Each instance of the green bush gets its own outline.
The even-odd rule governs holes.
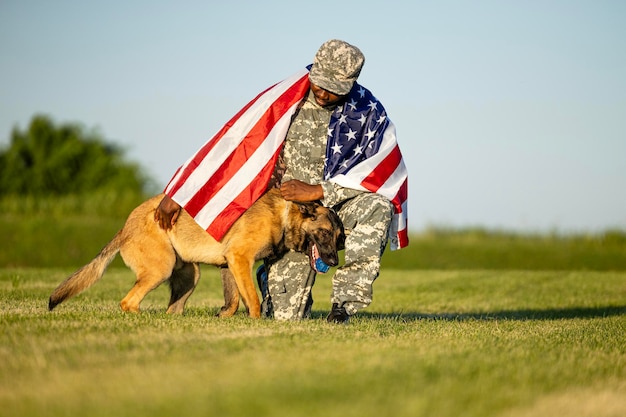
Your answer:
[[[56,126],[48,116],[36,115],[32,119],[27,129],[23,131],[16,127],[12,131],[8,147],[0,150],[0,196],[15,195],[54,196],[92,192],[96,190],[125,190],[139,194],[147,191],[152,183],[137,164],[125,160],[123,150],[114,144],[108,143],[96,132],[86,130],[78,124],[63,124]]]

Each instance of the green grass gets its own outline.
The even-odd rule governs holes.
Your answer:
[[[189,301],[187,314],[178,317],[164,315],[168,294],[167,287],[159,287],[144,301],[142,314],[123,314],[117,305],[134,281],[131,271],[113,267],[95,287],[48,312],[46,308],[48,295],[73,269],[0,268],[0,416],[305,416],[503,416],[626,416],[626,272],[485,270],[384,270],[375,285],[375,302],[347,325],[330,325],[323,320],[329,309],[330,278],[320,275],[315,290],[314,319],[298,322],[247,319],[242,313],[230,319],[213,318],[221,302],[220,280],[215,268],[204,268],[201,283]]]
[[[612,231],[590,235],[527,235],[479,229],[456,230],[434,229],[412,235],[408,249],[385,253],[373,304],[346,325],[328,325],[324,319],[329,309],[330,278],[326,275],[317,279],[313,320],[286,322],[247,319],[243,314],[221,320],[213,317],[222,303],[220,279],[215,268],[203,267],[203,277],[183,317],[164,314],[169,295],[164,285],[145,298],[141,315],[123,314],[117,305],[135,281],[131,272],[122,266],[119,256],[100,282],[83,294],[47,312],[47,300],[52,290],[76,268],[91,260],[121,226],[135,203],[132,196],[101,195],[85,198],[0,200],[0,416],[273,416],[377,416],[496,417],[540,416],[623,417],[626,413],[626,232]]]
[[[411,236],[410,244],[407,249],[385,253],[382,262],[383,268],[408,269],[508,269],[541,270],[578,270],[582,269],[599,271],[626,270],[626,233],[618,230],[608,230],[602,233],[588,234],[550,234],[517,233],[477,228],[456,230],[440,229],[430,229]]]

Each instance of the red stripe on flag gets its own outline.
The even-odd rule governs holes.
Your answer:
[[[178,178],[168,193],[171,196],[176,193],[207,155],[226,133],[253,104],[266,92],[273,87],[270,87],[259,94],[247,104],[228,121],[216,134],[199,149],[185,168],[180,178]],[[180,167],[177,172],[180,170]]]
[[[402,205],[407,201],[408,193],[408,179],[405,179],[401,185],[396,195],[392,200],[395,210],[395,216],[400,215],[403,211]],[[403,248],[409,245],[409,241],[408,234],[408,230],[405,224],[403,229],[397,231],[397,248]],[[405,221],[408,223],[408,218],[404,216]]]
[[[403,248],[407,246],[408,246],[409,242],[408,233],[407,229],[402,229],[404,230],[399,231],[397,235],[398,239],[398,248]]]
[[[207,232],[217,240],[221,240],[231,226],[261,195],[265,193],[267,184],[273,172],[282,148],[279,148],[257,176],[254,179],[242,192],[229,203],[207,228]]]
[[[264,141],[268,133],[277,122],[293,105],[301,100],[309,86],[308,77],[305,76],[288,89],[273,103],[241,142],[216,171],[194,195],[184,207],[193,218],[218,191],[226,185]],[[261,186],[263,192],[266,188]],[[256,200],[252,200],[248,206]]]
[[[372,192],[377,192],[379,189],[395,171],[402,160],[402,156],[399,147],[396,145],[392,151],[374,168],[370,174],[361,181],[361,185]]]
[[[397,201],[401,204],[407,201],[408,195],[408,179],[405,179],[401,185],[395,197],[394,197],[393,201]],[[400,205],[400,207],[400,213],[402,210]]]
[[[398,191],[391,201],[393,203],[395,210],[395,214],[399,214],[403,212],[402,205],[406,202],[408,194],[407,195],[408,187],[408,181],[409,180],[405,179],[399,188]]]

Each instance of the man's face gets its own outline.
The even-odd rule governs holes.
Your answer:
[[[337,95],[322,88],[312,83],[311,84],[311,90],[313,93],[317,104],[323,107],[334,105],[342,101],[347,95]]]

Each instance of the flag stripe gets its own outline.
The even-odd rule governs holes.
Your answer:
[[[223,236],[228,230],[231,224],[235,222],[243,212],[245,212],[250,205],[260,197],[258,190],[265,190],[265,186],[273,172],[275,166],[282,148],[278,147],[274,155],[269,160],[262,170],[260,174],[255,177],[245,189],[224,208],[215,218],[215,220],[205,229],[212,235],[218,235]]]
[[[179,168],[174,176],[166,187],[166,192],[168,193],[175,194],[201,164],[203,161],[224,136],[226,136],[230,129],[237,124],[237,122],[256,102],[256,101],[272,88],[272,86],[258,95],[245,106],[218,131],[210,140],[205,143],[183,167]]]
[[[243,194],[248,190],[248,208],[265,190],[267,185],[261,186],[257,185],[262,183],[261,179],[267,184],[275,166],[283,143],[284,133],[288,127],[291,119],[290,113],[286,113],[281,120],[274,127],[273,131],[269,134],[259,150],[243,163],[230,179],[228,183],[222,188],[215,190],[211,199],[211,205],[207,204],[200,208],[194,216],[199,224],[207,230],[211,223],[218,222],[217,218],[223,210],[227,208],[234,197]],[[246,205],[240,197],[240,203]],[[268,162],[272,166],[268,169]],[[260,170],[259,167],[265,167]]]
[[[396,250],[407,246],[409,242],[408,235],[407,201],[408,183],[408,179],[406,175],[404,175],[404,180],[398,189],[396,196],[391,200],[395,208],[395,212],[392,219],[391,231],[395,233],[395,235],[390,235],[390,250]],[[401,167],[399,167],[398,171],[401,171]],[[406,174],[405,169],[404,172]]]
[[[175,197],[181,188],[185,188],[183,195],[193,196],[197,190],[197,184],[213,183],[212,176],[222,168],[225,161],[237,146],[247,139],[248,132],[256,126],[267,126],[267,122],[263,123],[262,118],[276,99],[278,106],[281,99],[297,97],[298,91],[302,89],[302,84],[308,84],[308,71],[304,70],[285,80],[265,90],[252,100],[241,110],[212,138],[193,156],[170,182],[164,191],[169,195]],[[175,198],[179,204],[186,205],[187,201],[183,199],[180,201]],[[196,180],[194,176],[202,177]]]
[[[191,159],[185,174],[179,176],[178,182],[165,190],[194,217],[198,215],[206,204],[210,200],[220,191],[228,191],[228,196],[221,197],[229,201],[233,195],[232,184],[228,185],[234,179],[240,168],[246,164],[254,153],[261,150],[269,157],[275,153],[275,145],[267,141],[268,126],[279,125],[278,120],[293,111],[292,107],[298,104],[308,87],[308,79],[304,71],[295,82],[292,78],[290,83],[283,82],[268,90],[253,100],[254,105],[248,105],[245,112],[240,112],[239,116],[232,119],[200,152]],[[237,177],[244,184],[249,182],[258,172],[252,173],[250,179],[240,177],[246,171],[242,171]],[[269,146],[269,152],[262,148]],[[206,221],[199,221],[205,226]],[[263,160],[263,166],[267,160]]]
[[[402,156],[399,147],[396,145],[389,154],[387,154],[384,158],[371,172],[371,173],[364,178],[361,183],[367,189],[374,192],[379,192],[379,190],[392,176],[394,172],[396,172],[402,160]],[[386,195],[385,193],[381,192],[379,193]]]

